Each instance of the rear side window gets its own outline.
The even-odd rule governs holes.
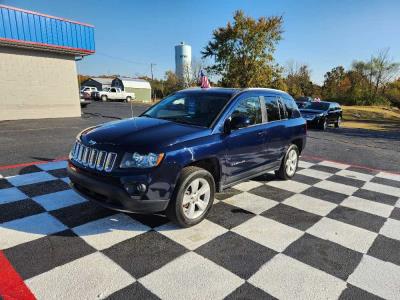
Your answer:
[[[292,98],[288,95],[284,95],[281,99],[283,100],[288,116],[289,119],[296,118],[300,117],[300,112],[298,111],[298,107],[296,103],[293,98]]]
[[[258,124],[262,123],[262,115],[260,102],[259,97],[251,97],[240,100],[231,116],[240,115],[245,115],[249,117],[251,121],[251,125]]]
[[[264,96],[266,109],[267,113],[267,118],[268,122],[276,121],[281,119],[280,116],[280,109],[278,103],[278,98],[274,96]]]

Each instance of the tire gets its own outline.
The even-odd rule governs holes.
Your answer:
[[[81,108],[86,108],[87,106],[87,104],[81,104]]]
[[[279,178],[284,180],[288,180],[292,178],[295,174],[297,170],[299,159],[299,151],[297,146],[293,144],[291,144],[286,152],[285,156],[282,160],[281,165],[279,170],[275,171],[275,175]],[[295,155],[295,162],[293,159],[293,155]]]
[[[339,128],[341,123],[341,118],[340,115],[335,123],[335,128]]]
[[[320,130],[325,131],[327,128],[328,124],[326,118],[324,118],[321,123],[320,123],[318,127],[319,127]]]
[[[200,223],[207,215],[214,201],[215,185],[213,176],[206,170],[198,167],[190,166],[183,169],[175,189],[174,194],[166,210],[166,214],[169,219],[176,224],[182,227],[189,227]],[[208,193],[196,195],[191,188],[197,186],[199,192],[203,188],[207,191],[207,184],[209,189]],[[199,206],[201,202],[201,207]]]
[[[125,100],[125,102],[131,102],[132,100],[133,99],[129,96],[127,96]]]
[[[106,95],[102,95],[101,97],[101,101],[106,102],[107,102],[108,98]]]

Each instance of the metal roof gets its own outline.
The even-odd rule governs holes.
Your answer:
[[[112,81],[116,78],[114,77],[91,77],[90,76],[89,81],[90,79],[98,82],[102,84],[103,85],[111,85]]]
[[[118,77],[118,79],[122,81],[125,88],[127,87],[136,88],[140,88],[151,89],[151,86],[149,82],[143,79],[134,78],[130,78]]]
[[[49,51],[67,53],[74,55],[88,55],[95,52],[94,31],[94,27],[91,25],[69,20],[9,6],[0,5],[0,45]]]

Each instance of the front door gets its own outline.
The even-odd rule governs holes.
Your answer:
[[[233,130],[226,136],[224,141],[226,145],[226,184],[228,184],[249,176],[258,172],[262,168],[265,163],[264,152],[264,139],[265,133],[262,121],[262,112],[261,108],[260,97],[256,96],[251,97],[247,96],[239,100],[238,101],[230,117],[231,118],[237,115],[244,115],[248,116],[250,120],[250,124],[246,127]]]

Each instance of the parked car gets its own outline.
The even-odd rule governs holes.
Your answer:
[[[92,103],[92,101],[90,100],[85,99],[81,98],[80,100],[80,104],[81,108],[84,108],[88,105]]]
[[[299,156],[306,144],[306,122],[301,116],[292,97],[281,91],[270,89],[233,89],[211,88],[209,89],[192,89],[176,92],[150,108],[138,117],[116,121],[88,128],[79,133],[69,157],[68,172],[72,188],[84,197],[114,210],[145,213],[165,212],[172,221],[183,227],[193,226],[205,218],[213,203],[215,193],[271,170],[281,179],[289,179],[294,176],[298,166]]]
[[[101,100],[105,102],[109,100],[122,100],[127,102],[131,101],[135,99],[135,95],[136,94],[123,91],[120,88],[112,87],[106,90],[95,92],[95,98]]]
[[[300,97],[295,100],[297,105],[298,105],[298,108],[302,108],[308,103],[313,101],[314,99],[311,97]]]
[[[309,126],[324,130],[326,129],[328,125],[333,124],[336,128],[340,127],[341,122],[342,118],[342,109],[338,103],[330,102],[307,102],[304,107],[300,109],[301,114],[306,121]]]

